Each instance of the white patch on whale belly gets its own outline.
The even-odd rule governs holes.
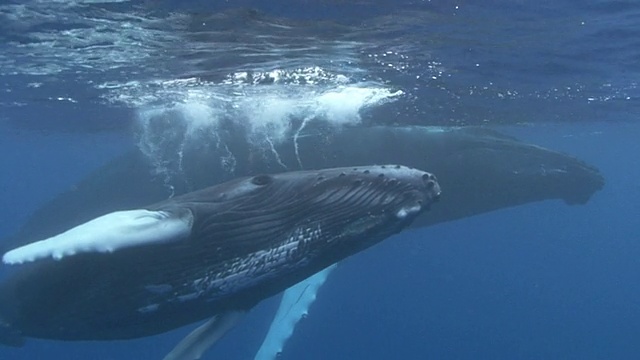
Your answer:
[[[189,212],[183,216],[178,216],[164,211],[130,210],[110,213],[73,228],[61,234],[14,249],[4,254],[3,259],[4,264],[19,264],[49,257],[58,260],[66,256],[92,252],[109,253],[121,249],[137,246],[179,240],[189,236],[194,216]]]
[[[202,277],[183,284],[183,289],[179,290],[167,300],[183,302],[189,301],[202,296],[206,297],[207,301],[213,301],[219,297],[245,289],[261,282],[269,278],[277,277],[293,268],[300,266],[309,260],[309,255],[300,250],[300,246],[304,246],[311,242],[320,240],[322,236],[322,229],[318,223],[312,226],[296,228],[281,242],[266,250],[259,250],[242,257],[232,259],[223,264],[223,269],[208,273]]]

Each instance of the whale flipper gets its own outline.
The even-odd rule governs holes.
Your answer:
[[[245,311],[229,311],[215,316],[191,332],[181,341],[176,346],[172,351],[163,358],[163,360],[195,360],[200,359],[203,353],[212,346],[240,321],[246,313]]]
[[[284,293],[274,319],[271,324],[262,344],[253,360],[275,360],[283,348],[286,342],[292,335],[296,325],[299,320],[306,315],[311,304],[315,301],[318,290],[323,285],[331,271],[337,267],[336,263],[287,289]]]
[[[8,264],[19,264],[49,257],[57,260],[80,253],[98,252],[105,253],[113,252],[119,249],[183,239],[190,235],[194,215],[187,211],[176,214],[165,211],[154,211],[139,209],[135,210],[112,212],[80,225],[58,235],[8,251],[3,257],[3,263]]]

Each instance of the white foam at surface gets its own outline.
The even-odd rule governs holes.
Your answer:
[[[110,253],[122,249],[136,246],[173,241],[185,238],[190,234],[192,222],[192,213],[179,217],[163,211],[135,210],[129,210],[110,213],[73,228],[61,234],[14,249],[4,254],[3,259],[4,264],[18,264],[34,261],[45,258],[51,258],[58,260],[78,254],[95,252],[102,253]]]
[[[266,85],[209,83],[191,79],[185,82],[164,82],[156,84],[160,89],[157,95],[166,94],[165,100],[162,105],[145,107],[139,113],[140,126],[139,147],[150,158],[158,173],[166,175],[168,184],[174,174],[181,171],[181,157],[186,147],[202,142],[213,145],[222,150],[228,148],[218,133],[218,125],[223,121],[237,124],[239,128],[247,129],[246,138],[253,151],[270,156],[284,168],[288,168],[281,161],[275,147],[293,137],[296,146],[303,129],[311,124],[326,124],[337,131],[341,127],[360,123],[362,110],[396,100],[403,95],[402,91],[389,89],[379,84],[367,83],[346,84],[347,80],[342,76],[340,81],[334,81],[327,84],[304,85],[287,83]],[[285,72],[273,71],[269,76],[277,80],[284,76]],[[178,169],[169,169],[168,164],[178,164]],[[224,156],[233,161],[235,155],[230,153]],[[234,78],[245,78],[247,74],[236,74]],[[312,73],[303,72],[304,76],[313,78]],[[318,70],[317,76],[327,76]],[[286,72],[288,77],[294,76]]]
[[[356,124],[360,122],[360,112],[363,108],[380,105],[390,101],[404,93],[400,90],[393,92],[385,88],[350,86],[341,86],[324,93],[319,96],[317,100],[317,114],[322,115],[331,123],[338,125],[349,124]]]
[[[182,166],[185,150],[188,145],[201,139],[214,145],[219,144],[216,132],[218,122],[221,117],[221,108],[219,99],[211,98],[199,91],[189,90],[184,100],[178,103],[170,104],[160,107],[145,108],[139,111],[138,121],[140,126],[138,141],[138,148],[145,154],[152,164],[156,174],[162,175],[168,188],[172,189],[171,178],[175,172],[183,172]],[[177,168],[172,169],[171,164],[177,164]]]
[[[240,102],[238,108],[240,113],[240,117],[246,118],[250,128],[253,143],[259,143],[260,139],[266,138],[273,143],[277,144],[282,142],[286,137],[287,133],[290,129],[290,119],[304,113],[304,101],[274,94],[261,94],[258,96],[252,96]]]
[[[266,91],[245,94],[245,98],[237,103],[238,119],[246,118],[252,129],[262,132],[273,140],[286,139],[289,132],[296,130],[291,127],[292,119],[308,119],[337,126],[358,124],[361,120],[360,112],[367,107],[377,106],[390,101],[402,95],[403,91],[392,91],[384,87],[361,85],[354,85],[323,88],[292,86],[271,88]]]
[[[194,98],[193,100],[176,106],[176,110],[183,114],[185,121],[188,125],[187,130],[189,136],[193,136],[198,132],[206,129],[217,124],[219,117],[218,111],[205,103],[205,102]]]

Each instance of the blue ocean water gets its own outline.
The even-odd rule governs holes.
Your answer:
[[[151,137],[145,121],[152,115],[175,116],[195,130],[232,118],[250,124],[258,137],[277,142],[284,118],[314,119],[335,126],[400,125],[489,126],[528,142],[567,153],[601,169],[607,185],[584,206],[570,206],[554,201],[531,204],[403,233],[341,263],[318,294],[318,299],[285,348],[281,359],[569,359],[634,359],[640,357],[638,297],[640,186],[638,105],[640,70],[640,5],[632,1],[493,1],[476,4],[464,1],[388,2],[244,2],[231,5],[205,2],[44,2],[11,2],[0,4],[0,82],[3,94],[0,104],[0,195],[3,202],[0,237],[15,233],[33,211],[108,161],[145,140],[153,158],[161,159],[178,151]],[[0,348],[0,359],[159,359],[190,330],[182,329],[160,336],[125,342],[76,343],[30,340],[23,349]],[[278,303],[275,298],[260,305],[204,358],[252,359]]]

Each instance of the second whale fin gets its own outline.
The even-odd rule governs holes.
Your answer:
[[[240,321],[246,313],[245,311],[230,311],[215,316],[188,334],[183,340],[179,342],[173,350],[162,359],[164,360],[196,360],[201,358],[202,354],[212,346]]]
[[[283,295],[279,307],[260,348],[255,356],[254,360],[275,360],[282,351],[284,346],[287,341],[293,334],[295,327],[300,319],[306,315],[311,304],[315,301],[319,288],[323,285],[331,271],[336,268],[337,264],[334,264],[287,289]]]

